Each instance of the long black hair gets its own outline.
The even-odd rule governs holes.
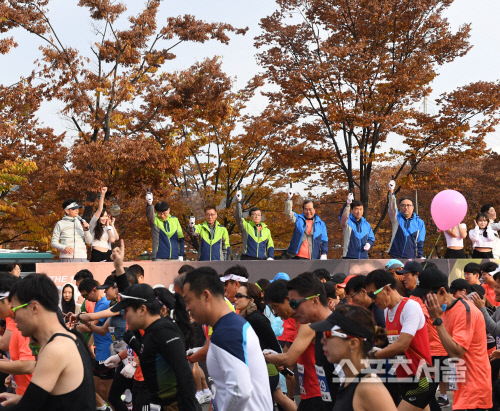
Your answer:
[[[194,327],[190,320],[183,297],[178,293],[173,294],[166,288],[160,287],[154,289],[156,296],[162,304],[166,306],[170,313],[173,309],[173,319],[180,329],[184,336],[187,348],[194,348]]]
[[[64,315],[70,312],[75,314],[75,310],[76,306],[74,296],[75,298],[75,293],[74,289],[72,285],[68,283],[64,285],[61,294],[61,309]],[[66,302],[63,295],[64,295],[64,291],[66,288],[70,288],[72,292],[72,296],[69,302]]]
[[[104,230],[103,224],[101,224],[100,219],[103,215],[104,211],[105,212],[107,213],[106,208],[107,207],[103,206],[103,209],[97,220],[97,222],[94,231],[94,238],[98,240],[101,240]]]

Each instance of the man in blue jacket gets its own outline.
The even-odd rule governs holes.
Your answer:
[[[342,213],[340,217],[340,222],[343,229],[344,238],[343,249],[343,259],[368,259],[368,250],[373,246],[375,239],[371,226],[363,216],[364,211],[364,207],[361,201],[354,200],[353,194],[349,192],[347,202],[344,206]]]
[[[288,253],[292,258],[299,259],[317,259],[326,260],[328,249],[328,237],[325,223],[316,215],[315,204],[312,200],[305,200],[303,204],[303,214],[298,214],[293,211],[293,200],[292,202],[293,192],[291,188],[288,191],[288,198],[285,204],[285,213],[287,217],[295,226],[293,234],[288,249]]]
[[[394,194],[395,183],[392,179],[389,185],[389,215],[392,225],[392,237],[389,249],[389,255],[393,258],[413,259],[414,258],[423,258],[424,254],[424,244],[426,232],[424,222],[414,212],[414,207],[413,200],[407,197],[400,199],[399,204],[400,209],[398,212],[396,198]]]

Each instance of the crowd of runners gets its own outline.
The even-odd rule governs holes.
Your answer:
[[[114,270],[101,285],[87,269],[74,274],[75,284],[65,284],[60,297],[56,286],[46,274],[31,274],[21,279],[18,272],[0,274],[0,316],[2,323],[0,371],[4,380],[0,401],[2,408],[18,410],[164,410],[200,410],[204,403],[213,411],[330,410],[436,410],[452,404],[454,410],[498,410],[500,395],[500,309],[500,267],[494,262],[466,264],[463,278],[450,283],[447,275],[428,262],[425,268],[418,261],[389,260],[385,268],[362,275],[331,274],[325,269],[304,273],[290,279],[286,273],[278,273],[272,281],[263,279],[251,284],[246,267],[237,264],[220,274],[210,267],[183,266],[170,284],[149,284],[139,263],[124,269],[124,243],[112,250]]]
[[[107,213],[104,203],[107,187],[102,187],[98,206],[89,224],[78,214],[82,206],[74,199],[65,200],[62,205],[64,216],[55,226],[50,246],[58,251],[61,262],[87,262],[87,245],[91,246],[91,262],[111,261],[112,244],[119,240],[114,217]],[[284,258],[312,260],[317,259],[326,260],[329,249],[327,227],[316,212],[316,203],[311,200],[303,200],[301,213],[294,212],[293,192],[290,187],[285,205],[285,216],[295,226]],[[424,258],[424,246],[426,233],[425,222],[416,214],[413,199],[406,197],[400,198],[398,202],[394,193],[395,182],[391,180],[388,193],[389,215],[392,226],[392,235],[388,250],[388,257],[405,259]],[[485,204],[474,220],[474,228],[467,232],[467,226],[463,222],[443,232],[447,243],[445,258],[467,258],[463,240],[469,235],[473,249],[472,258],[500,258],[500,223],[495,223],[496,213],[493,204]],[[153,261],[176,260],[183,261],[185,256],[184,231],[178,219],[172,215],[169,204],[162,200],[153,205],[153,194],[149,190],[146,195],[146,215],[152,238],[152,250],[151,257]],[[242,193],[239,189],[236,193],[235,219],[241,233],[242,247],[241,260],[273,260],[275,251],[271,230],[263,221],[262,209],[245,206],[249,218],[244,218],[243,209],[244,205]],[[367,259],[376,239],[369,222],[364,217],[364,204],[349,194],[339,216],[340,227],[343,231],[343,259]],[[190,217],[186,234],[196,238],[198,261],[224,261],[230,259],[231,251],[228,230],[219,223],[217,209],[214,205],[206,205],[204,209],[205,221],[197,225],[194,215]]]

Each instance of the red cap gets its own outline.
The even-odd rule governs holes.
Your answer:
[[[352,278],[356,276],[354,275],[349,275],[349,277],[348,275],[342,284],[337,284],[337,287],[341,288],[345,288],[347,284],[347,282]]]

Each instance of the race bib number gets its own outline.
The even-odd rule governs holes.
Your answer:
[[[399,336],[400,335],[390,335],[386,336],[388,337],[389,344],[391,344],[397,341],[397,340]]]
[[[301,364],[297,363],[297,367],[299,378],[300,393],[306,395],[306,393],[304,385],[304,366]]]
[[[319,385],[321,392],[321,396],[323,401],[332,402],[332,399],[324,369],[323,367],[316,365],[315,366],[315,367],[319,384]]]

